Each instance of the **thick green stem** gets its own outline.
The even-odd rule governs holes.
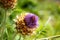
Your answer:
[[[20,40],[21,40],[21,36],[22,37],[20,34],[19,39]]]
[[[1,22],[1,30],[0,28],[1,32],[1,38],[0,39],[3,40],[3,36],[5,35],[3,35],[5,31],[6,27],[7,16],[7,12],[5,11],[2,13],[3,17],[2,19],[4,20]]]

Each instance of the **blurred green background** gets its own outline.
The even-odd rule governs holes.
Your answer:
[[[17,5],[16,8],[14,10],[10,12],[11,14],[10,15],[8,13],[9,17],[7,18],[7,23],[6,23],[6,26],[4,30],[3,34],[2,33],[0,33],[0,35],[2,35],[2,36],[0,36],[0,38],[2,38],[2,40],[23,40],[24,39],[24,40],[38,40],[39,39],[40,40],[40,38],[47,38],[47,37],[56,36],[56,35],[60,35],[60,0],[19,0],[17,1]],[[22,12],[30,12],[30,13],[33,13],[39,16],[39,27],[36,29],[36,34],[32,35],[32,36],[26,36],[26,37],[24,37],[20,35],[20,36],[19,35],[15,35],[15,28],[14,27],[15,27],[15,23],[14,23],[13,19],[15,19],[16,18],[16,15],[18,15],[21,14]],[[1,20],[2,20],[2,14],[0,13],[0,24],[1,24]],[[60,40],[60,37],[59,38],[50,39],[50,40]],[[2,29],[2,30],[0,30],[1,32],[3,29],[1,28],[0,29]],[[47,40],[47,39],[44,39]],[[1,39],[0,40],[1,40]]]

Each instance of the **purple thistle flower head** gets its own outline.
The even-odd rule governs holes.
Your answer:
[[[30,28],[34,28],[38,26],[38,16],[37,16],[34,14],[27,14],[24,19],[25,20],[25,24]]]

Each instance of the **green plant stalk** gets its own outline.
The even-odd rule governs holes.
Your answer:
[[[4,20],[1,22],[1,38],[0,39],[3,40],[3,35],[4,37],[3,33],[4,34],[6,28],[6,24],[8,16],[7,15],[7,11],[5,11],[2,13],[3,17],[2,19]]]
[[[52,36],[45,38],[35,39],[38,40],[51,40],[56,38],[60,38],[60,35],[55,35],[57,36]]]
[[[19,35],[19,40],[21,40],[21,37],[23,36]]]

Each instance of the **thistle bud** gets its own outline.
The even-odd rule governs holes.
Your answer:
[[[9,8],[13,9],[15,7],[17,0],[0,0],[1,5],[6,9],[11,9]]]
[[[35,29],[37,28],[38,24],[38,16],[34,15],[36,14],[31,14],[30,13],[26,14],[23,14],[19,16],[17,16],[17,18],[15,22],[16,22],[16,28],[17,32],[23,34],[23,35],[27,35],[32,34]]]

